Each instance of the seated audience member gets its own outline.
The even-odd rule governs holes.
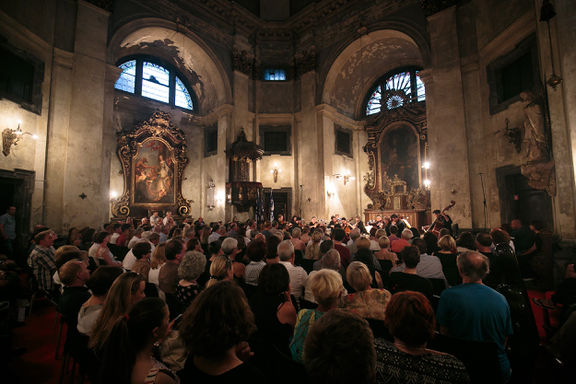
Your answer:
[[[234,279],[232,267],[232,263],[229,258],[223,255],[219,255],[214,258],[210,266],[210,276],[208,281],[206,284],[206,288],[210,287],[215,284],[222,281],[229,281]]]
[[[388,237],[384,235],[384,236],[378,238],[378,243],[380,250],[374,253],[378,260],[387,260],[391,262],[392,266],[396,266],[398,262],[398,258],[397,254],[391,251],[390,246],[390,241]]]
[[[304,252],[306,248],[306,244],[301,240],[301,229],[297,227],[294,227],[291,233],[291,240],[294,246],[295,250],[298,250]]]
[[[148,277],[148,282],[152,283],[158,286],[159,284],[159,275],[161,268],[165,265],[166,261],[165,252],[166,243],[158,245],[152,252],[152,256],[150,262],[150,269]]]
[[[510,365],[505,348],[507,337],[513,333],[510,308],[504,296],[481,282],[489,272],[489,262],[487,257],[475,252],[468,252],[458,256],[457,262],[459,272],[462,278],[463,283],[445,290],[441,295],[437,311],[437,319],[441,333],[459,339],[489,342],[493,342],[497,345],[502,376],[504,382],[510,378]]]
[[[358,261],[350,263],[346,271],[346,279],[355,292],[346,295],[341,301],[341,306],[346,310],[355,313],[364,318],[378,320],[384,320],[386,307],[389,301],[391,296],[390,292],[385,289],[374,289],[371,287],[372,281],[372,277],[368,268],[365,264]]]
[[[400,239],[398,236],[398,226],[394,224],[391,224],[389,228],[389,231],[390,235],[388,236],[390,240],[392,247],[392,244],[396,241]]]
[[[132,250],[131,250],[136,258],[136,262],[132,266],[131,270],[136,273],[142,275],[147,282],[150,270],[151,245],[146,242],[141,242],[136,244]]]
[[[205,270],[206,258],[201,252],[195,251],[187,251],[178,266],[178,273],[180,280],[176,289],[176,296],[180,304],[181,309],[185,310],[200,292],[202,288],[198,283],[197,280]]]
[[[116,245],[120,247],[127,247],[128,242],[130,238],[130,234],[132,226],[129,224],[122,224],[121,227],[121,232],[119,236],[116,241]]]
[[[400,253],[405,247],[409,247],[411,245],[410,240],[412,239],[413,235],[412,231],[407,228],[403,230],[401,234],[401,238],[391,243],[391,251],[396,253]]]
[[[321,230],[316,230],[312,233],[310,241],[306,247],[305,252],[305,259],[312,260],[316,260],[320,259],[321,255],[320,250],[320,244],[323,238],[323,234]]]
[[[176,375],[172,372],[162,363],[153,357],[153,345],[162,341],[170,331],[169,322],[169,311],[167,306],[160,298],[146,298],[133,306],[128,313],[111,320],[112,324],[109,335],[103,343],[101,364],[99,374],[99,382],[104,383],[156,383],[169,384],[178,382]]]
[[[322,269],[322,260],[325,255],[332,249],[334,249],[334,245],[333,241],[329,240],[325,240],[320,244],[320,248],[321,258],[313,263],[313,270],[318,270]],[[341,260],[341,255],[340,258]]]
[[[117,266],[102,266],[97,268],[86,282],[86,284],[92,295],[84,302],[79,310],[77,321],[77,330],[81,333],[89,336],[103,307],[106,296],[115,279],[123,273],[122,269]]]
[[[78,247],[82,244],[82,235],[79,229],[75,227],[71,227],[69,230],[67,240],[67,245],[70,245]]]
[[[234,278],[238,281],[243,281],[245,272],[245,265],[241,262],[236,260],[237,256],[240,252],[238,245],[239,243],[237,239],[230,237],[226,237],[222,242],[221,247],[223,254],[229,258],[232,262],[232,267],[234,274]]]
[[[476,251],[477,250],[476,243],[474,236],[471,232],[466,231],[461,233],[456,241],[457,249],[458,252],[460,253],[472,251]]]
[[[456,243],[453,237],[449,235],[443,235],[438,241],[438,245],[439,249],[434,255],[438,257],[442,264],[443,272],[450,286],[458,285],[461,281],[458,271],[456,260],[458,253]]]
[[[274,347],[286,356],[290,356],[289,344],[291,339],[296,321],[297,314],[290,295],[290,277],[285,267],[280,264],[271,264],[265,266],[259,276],[258,288],[249,300],[250,306],[254,314],[257,330],[254,336],[255,342],[265,350],[269,350],[268,346]]]
[[[293,360],[299,362],[303,361],[302,353],[303,353],[304,342],[311,326],[328,311],[337,307],[341,296],[344,290],[341,275],[335,271],[326,269],[322,269],[315,274],[310,280],[309,284],[315,299],[319,306],[315,309],[302,309],[298,314],[297,320],[292,341],[290,347]]]
[[[189,356],[184,367],[179,373],[180,378],[183,383],[250,383],[255,384],[267,382],[266,377],[246,359],[251,354],[247,342],[251,334],[256,331],[254,316],[251,311],[243,291],[237,284],[231,281],[224,281],[205,289],[192,303],[184,314],[179,328],[180,336],[189,352]]]
[[[316,274],[319,270],[324,269],[330,269],[340,273],[342,276],[342,269],[340,261],[340,255],[337,250],[333,249],[329,249],[326,253],[318,262],[318,270],[313,270],[309,274],[307,279],[305,283],[304,292],[304,296],[305,304],[310,305],[317,305],[317,303],[312,292],[310,285],[311,277]],[[330,241],[326,241],[322,244],[329,242]]]
[[[376,383],[469,383],[468,375],[465,367],[460,360],[450,355],[425,348],[429,340],[433,337],[435,330],[435,319],[433,310],[427,299],[420,292],[404,291],[393,295],[386,310],[386,322],[390,333],[394,339],[393,343],[386,340],[377,338],[375,342],[377,358],[376,367]]]
[[[248,245],[246,250],[246,254],[250,260],[249,264],[245,267],[244,280],[245,284],[252,286],[257,286],[258,284],[259,275],[262,269],[266,266],[266,262],[264,260],[266,256],[266,244],[261,241],[251,241]]]
[[[376,354],[374,346],[374,338],[367,322],[357,315],[340,310],[334,309],[323,316],[311,328],[306,339],[304,347],[304,364],[308,373],[309,382],[319,384],[373,384],[376,373]]]
[[[77,324],[79,312],[82,306],[90,297],[90,293],[85,284],[90,277],[90,275],[85,262],[76,260],[70,260],[63,265],[59,270],[60,279],[64,287],[62,294],[59,299],[57,310],[62,316],[67,325],[67,344],[72,340],[73,336],[77,334]]]
[[[267,264],[274,263],[279,263],[280,260],[278,254],[277,248],[281,241],[277,236],[273,236],[271,235],[269,239],[265,240],[266,242],[267,247],[266,260],[265,260]],[[262,235],[257,235],[260,236]]]
[[[57,270],[52,277],[55,283],[60,286],[64,286],[60,279],[59,273],[59,269],[66,263],[71,260],[75,260],[82,261],[89,263],[86,252],[81,250],[75,246],[67,245],[63,245],[56,250],[54,254],[54,262],[56,266]]]
[[[402,291],[416,291],[422,293],[430,300],[432,299],[433,291],[432,283],[425,278],[418,275],[417,271],[417,267],[420,261],[420,249],[416,246],[411,246],[409,247],[405,247],[401,254],[404,267],[403,271],[395,272],[391,272],[389,280],[389,287],[391,292],[394,293]]]
[[[144,231],[144,229],[140,227],[135,230],[133,235],[127,245],[128,248],[132,249],[134,245],[142,239],[142,234]]]
[[[98,356],[102,353],[101,349],[104,343],[108,338],[111,330],[114,325],[115,320],[127,313],[133,305],[145,297],[145,281],[141,276],[133,272],[126,272],[117,277],[105,298],[102,309],[94,326],[90,338],[89,346],[95,351]]]
[[[36,279],[39,289],[51,295],[57,295],[57,292],[54,281],[52,277],[57,270],[54,258],[55,251],[53,246],[54,240],[58,237],[52,230],[44,230],[34,236],[34,240],[35,246],[30,254],[28,258],[28,264],[31,268]]]
[[[417,275],[429,279],[441,279],[446,281],[443,271],[441,261],[437,256],[431,255],[427,253],[427,246],[426,242],[422,239],[414,239],[413,246],[418,247],[420,254],[420,260],[416,268]],[[396,267],[392,269],[392,272],[404,271],[406,265],[401,264]]]
[[[434,233],[430,232],[426,232],[422,237],[426,244],[426,254],[431,255],[433,255],[439,250],[438,245],[438,238]]]
[[[278,246],[277,252],[280,259],[280,264],[287,268],[290,278],[290,292],[298,302],[304,293],[304,285],[308,276],[306,272],[302,267],[294,265],[294,257],[295,259],[293,244],[288,240],[283,240]]]
[[[490,261],[490,272],[488,276],[488,282],[494,286],[502,283],[517,286],[523,286],[523,282],[519,264],[514,250],[510,245],[511,241],[509,235],[503,230],[498,228],[491,231],[491,236],[493,241],[494,247]]]
[[[350,238],[346,245],[347,245],[348,248],[350,252],[351,257],[355,254],[357,250],[356,248],[355,241],[361,236],[361,232],[360,229],[356,228],[350,232],[349,238]]]
[[[343,228],[335,228],[333,231],[333,235],[334,247],[340,254],[341,264],[345,269],[350,263],[351,255],[349,249],[342,243],[346,237],[346,234]]]
[[[119,265],[120,263],[114,257],[112,253],[109,249],[107,245],[110,239],[110,233],[103,231],[96,233],[94,239],[94,243],[88,251],[88,255],[96,266],[105,265]]]
[[[159,288],[166,294],[175,295],[179,279],[178,276],[178,266],[181,259],[187,251],[179,240],[171,240],[166,243],[165,251],[166,263],[160,270],[159,275]]]
[[[363,241],[368,239],[359,239],[358,244],[358,250],[353,260],[354,261],[358,261],[364,263],[368,268],[370,272],[372,279],[372,288],[384,288],[382,278],[380,273],[375,266],[381,267],[378,261],[374,261],[374,256],[370,250],[362,246]]]
[[[112,230],[111,235],[109,240],[109,244],[117,245],[117,240],[119,237],[122,231],[122,225],[118,223],[112,225]]]
[[[358,261],[358,252],[361,250],[367,250],[360,253],[365,256],[370,255],[372,267],[376,270],[381,272],[381,266],[378,260],[370,248],[370,240],[364,237],[360,237],[356,242],[356,253],[351,256],[351,261]],[[378,249],[380,249],[378,243]],[[368,268],[371,268],[370,264]]]
[[[205,252],[198,238],[193,237],[193,238],[188,239],[186,243],[186,250],[189,251],[196,251],[204,254]],[[193,229],[188,230],[193,232]]]

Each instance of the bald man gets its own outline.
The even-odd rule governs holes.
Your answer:
[[[487,257],[477,252],[466,252],[458,256],[457,261],[458,270],[462,279],[462,284],[447,289],[442,293],[437,310],[437,321],[440,327],[440,333],[459,339],[488,342],[494,342],[497,346],[502,378],[506,381],[511,376],[510,364],[505,351],[507,337],[511,335],[513,331],[509,306],[504,296],[493,289],[484,285],[482,281],[489,272],[489,261]]]

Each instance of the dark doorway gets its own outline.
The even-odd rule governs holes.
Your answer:
[[[15,255],[19,263],[25,262],[25,259],[30,237],[30,228],[31,202],[34,183],[34,177],[35,173],[32,171],[19,170],[11,171],[0,170],[0,214],[4,214],[9,206],[16,206],[16,231],[17,235],[15,247]]]
[[[502,223],[510,223],[511,220],[517,218],[526,224],[536,220],[541,221],[547,230],[554,231],[553,212],[551,199],[547,192],[542,190],[536,190],[528,185],[528,179],[521,174],[519,167],[504,167],[497,170],[497,174],[501,206],[501,217]]]
[[[279,214],[284,215],[284,220],[289,221],[291,217],[292,197],[292,188],[284,188],[280,189],[264,189],[264,202],[265,216],[269,221],[270,215],[271,193],[273,198],[274,204],[274,219],[276,220]]]

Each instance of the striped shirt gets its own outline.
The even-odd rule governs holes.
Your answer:
[[[245,267],[245,272],[244,279],[246,284],[254,286],[257,286],[260,273],[266,264],[266,262],[262,261],[256,262],[252,261]]]
[[[52,247],[48,248],[39,246],[37,245],[30,254],[28,260],[28,264],[33,270],[34,276],[36,277],[39,289],[51,292],[54,288],[54,282],[52,278],[57,269],[55,264],[54,257],[55,249]]]

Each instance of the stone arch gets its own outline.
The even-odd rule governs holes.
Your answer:
[[[358,120],[364,118],[363,105],[366,94],[375,81],[386,73],[398,67],[411,66],[425,67],[428,62],[427,50],[421,47],[422,43],[413,38],[406,33],[395,29],[383,29],[368,33],[353,41],[344,48],[332,62],[327,72],[322,89],[321,103],[331,105],[344,114]]]
[[[200,113],[205,115],[221,105],[231,103],[232,97],[232,92],[228,75],[220,60],[207,44],[185,27],[170,21],[154,18],[142,18],[130,22],[117,29],[109,42],[107,56],[109,64],[115,65],[123,57],[140,54],[154,56],[167,62],[179,70],[195,93],[198,100]]]

